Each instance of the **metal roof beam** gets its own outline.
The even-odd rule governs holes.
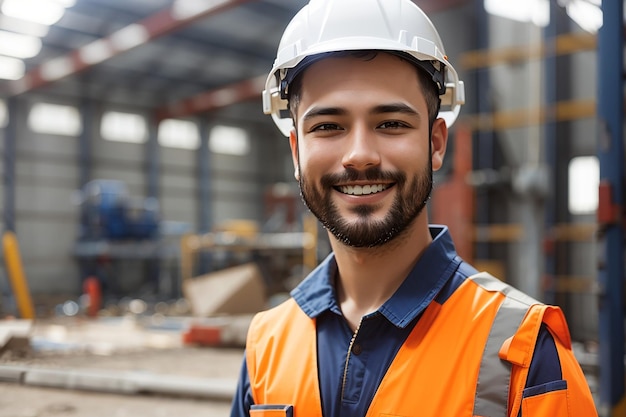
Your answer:
[[[178,118],[190,116],[195,114],[204,113],[232,105],[247,100],[253,99],[259,97],[264,87],[267,76],[264,75],[232,84],[214,90],[208,91],[181,101],[156,109],[156,115],[157,119],[162,120],[168,118]]]
[[[87,69],[125,52],[147,43],[157,38],[181,29],[203,18],[220,13],[234,7],[247,3],[252,0],[217,0],[212,2],[207,2],[210,6],[196,13],[181,16],[174,7],[156,13],[138,22],[125,27],[118,31],[106,37],[97,40],[57,58],[52,59],[29,71],[22,79],[10,82],[5,85],[6,92],[10,97],[36,89]]]

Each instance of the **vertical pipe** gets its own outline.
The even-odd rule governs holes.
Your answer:
[[[477,170],[492,169],[494,165],[494,157],[493,153],[494,143],[494,133],[491,131],[486,131],[481,129],[477,133],[474,152],[474,165]],[[487,114],[492,111],[491,104],[491,100],[490,67],[487,67],[476,70],[476,109],[478,114]],[[486,50],[490,45],[490,30],[489,17],[484,7],[483,1],[476,2],[476,14],[477,24],[475,25],[477,37],[476,42],[476,46],[478,50]],[[489,198],[489,191],[487,187],[479,187],[476,192],[476,221],[478,225],[487,225],[490,221]],[[488,260],[490,256],[489,243],[481,242],[477,242],[475,250],[475,259],[481,261]]]
[[[5,129],[4,140],[3,167],[3,199],[4,203],[3,212],[3,222],[5,231],[16,232],[15,215],[15,176],[16,170],[15,166],[16,154],[17,132],[17,100],[14,96],[7,99],[7,106],[8,122]]]
[[[624,180],[623,107],[624,94],[623,65],[623,1],[602,1],[604,21],[598,36],[598,99],[598,156],[600,164],[600,202],[598,210],[599,223],[604,233],[599,240],[599,253],[601,258],[598,267],[598,276],[601,292],[599,317],[600,359],[600,410],[605,416],[623,399],[624,395],[624,236],[622,213]]]

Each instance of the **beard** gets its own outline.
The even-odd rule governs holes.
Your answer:
[[[396,189],[396,194],[391,208],[382,220],[371,219],[376,207],[372,205],[357,205],[350,210],[359,218],[351,223],[341,216],[337,207],[332,201],[333,185],[362,179],[363,175],[358,171],[348,168],[342,174],[326,174],[321,178],[319,187],[315,186],[304,174],[300,166],[301,177],[299,182],[302,199],[309,209],[319,220],[325,228],[344,244],[352,247],[365,248],[374,248],[385,244],[402,234],[422,211],[430,197],[433,185],[432,174],[432,163],[429,157],[429,163],[422,172],[417,174],[409,181],[404,173],[398,172],[381,171],[378,167],[371,168],[364,172],[367,180],[373,183],[380,182],[393,182]]]

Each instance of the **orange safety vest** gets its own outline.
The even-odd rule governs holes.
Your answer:
[[[570,336],[564,316],[558,307],[543,305],[484,272],[468,278],[443,304],[433,302],[428,306],[392,362],[377,390],[366,416],[474,417],[517,417],[521,406],[523,417],[592,417],[597,415],[586,380],[571,350]],[[251,390],[255,405],[250,412],[251,417],[272,416],[323,417],[317,368],[316,321],[310,318],[291,299],[276,308],[258,314],[251,323],[246,348],[246,358]],[[556,390],[522,398],[538,333],[542,323],[546,324],[555,341],[565,382]]]

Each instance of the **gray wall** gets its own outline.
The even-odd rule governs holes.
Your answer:
[[[80,109],[80,103],[53,97],[32,94],[19,98],[17,117],[16,187],[16,227],[25,271],[31,291],[35,294],[79,294],[81,280],[76,261],[72,254],[79,230],[79,209],[75,201],[80,182],[79,161],[79,138],[65,136],[35,133],[27,125],[27,116],[32,104],[39,101],[76,106]],[[287,143],[282,141],[279,132],[268,123],[245,123],[235,120],[221,120],[213,118],[210,123],[240,126],[250,132],[251,152],[244,156],[221,155],[215,154],[199,155],[200,151],[160,147],[158,190],[162,221],[187,224],[193,233],[198,230],[200,212],[198,158],[209,158],[211,185],[210,213],[212,225],[231,219],[249,219],[261,223],[265,220],[262,205],[264,191],[272,182],[284,181],[284,163],[288,150]],[[147,110],[97,103],[95,107],[95,119],[89,133],[91,152],[91,179],[113,179],[125,182],[132,197],[139,199],[146,197],[148,183],[147,145],[107,141],[101,138],[99,126],[101,114],[109,110],[136,113],[149,117]],[[0,127],[0,151],[3,151],[5,130]],[[0,211],[3,207],[2,186],[0,183]],[[138,267],[130,267],[134,275]]]
[[[72,137],[39,134],[28,129],[26,121],[29,109],[36,98],[26,97],[19,100],[16,124],[17,138],[15,161],[15,226],[19,241],[25,272],[32,292],[66,292],[77,288],[79,283],[76,266],[71,257],[71,249],[77,230],[78,209],[72,202],[72,196],[77,186],[77,162],[78,154],[77,139]],[[57,100],[58,104],[76,105],[75,103]]]

